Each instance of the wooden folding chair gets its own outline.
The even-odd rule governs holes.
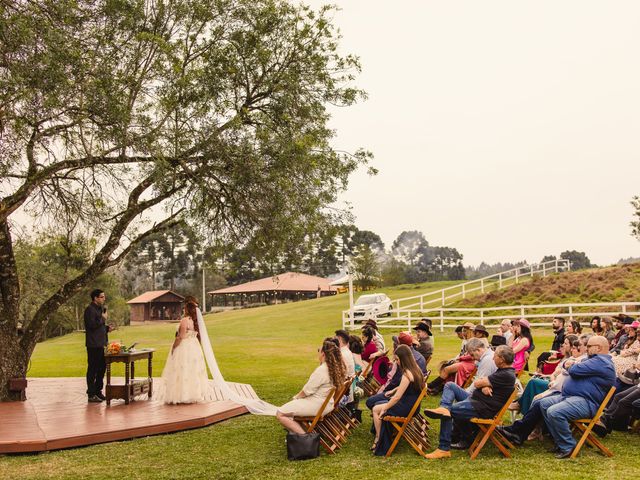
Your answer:
[[[340,406],[340,402],[348,390],[353,378],[344,380],[346,381],[335,390],[334,397],[334,409],[323,418],[322,422],[327,431],[326,433],[331,436],[332,441],[340,448],[346,442],[347,436],[351,433],[353,428],[357,425],[346,408]]]
[[[473,380],[477,372],[477,367],[472,370],[462,386],[463,390],[464,389],[468,388],[473,382]]]
[[[572,425],[574,428],[574,434],[580,435],[579,440],[570,457],[575,459],[585,442],[593,447],[599,449],[606,457],[612,457],[613,453],[608,449],[604,445],[592,432],[593,426],[597,423],[610,400],[614,394],[616,389],[615,387],[611,387],[601,404],[593,418],[589,419],[579,419],[572,421]]]
[[[307,433],[316,432],[320,433],[320,442],[323,447],[328,453],[333,454],[339,446],[335,441],[334,438],[323,423],[323,413],[327,405],[335,393],[336,388],[332,387],[324,401],[317,412],[315,416],[294,417],[294,420],[301,424]]]
[[[361,375],[361,379],[360,385],[364,392],[367,397],[376,394],[380,387],[380,385],[373,375],[372,368],[374,361],[370,361],[364,371]]]
[[[469,449],[470,457],[472,461],[476,458],[489,439],[500,451],[506,458],[511,458],[509,450],[514,448],[513,444],[506,439],[495,427],[502,425],[503,421],[503,417],[509,406],[516,397],[517,391],[514,387],[514,390],[507,401],[493,419],[473,418],[470,421],[478,426],[480,430]]]
[[[383,417],[383,421],[387,421],[395,428],[396,432],[395,437],[385,457],[390,457],[402,437],[421,455],[424,457],[430,449],[430,443],[425,431],[422,430],[420,425],[413,421],[416,413],[419,410],[422,400],[426,395],[426,384],[409,413],[406,417],[390,416]]]

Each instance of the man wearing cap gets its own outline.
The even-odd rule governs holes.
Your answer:
[[[414,328],[417,338],[414,342],[415,349],[422,355],[426,364],[428,364],[432,356],[433,352],[433,343],[431,338],[432,334],[428,324],[424,321],[420,321]]]
[[[633,324],[634,320],[632,317],[625,316],[622,320],[623,328],[622,326],[621,332],[622,332],[618,339],[617,343],[611,349],[611,353],[619,354],[621,352],[628,340],[628,328]]]

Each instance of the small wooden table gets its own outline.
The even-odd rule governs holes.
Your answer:
[[[152,366],[152,358],[154,349],[144,349],[126,353],[110,354],[105,354],[107,380],[105,389],[107,406],[109,406],[112,399],[124,399],[127,405],[137,395],[148,393],[148,398],[152,398],[153,389]],[[125,385],[111,385],[111,364],[118,362],[125,363]],[[135,361],[143,359],[147,359],[148,375],[146,379],[135,380]]]

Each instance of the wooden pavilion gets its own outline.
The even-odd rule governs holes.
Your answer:
[[[149,291],[127,302],[131,307],[131,315],[130,319],[137,322],[159,320],[177,320],[181,318],[184,297],[170,290],[162,290],[158,291]]]
[[[324,296],[333,295],[337,293],[336,287],[330,285],[330,279],[294,272],[287,272],[282,274],[208,292],[212,296],[214,305],[225,306],[244,306],[252,304],[272,304],[317,298]]]

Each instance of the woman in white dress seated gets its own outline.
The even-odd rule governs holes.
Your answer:
[[[293,419],[294,416],[315,416],[325,400],[332,387],[337,387],[343,383],[346,378],[346,368],[339,347],[330,339],[325,339],[322,346],[318,351],[320,364],[314,371],[301,391],[293,397],[293,400],[283,405],[277,409],[276,418],[289,432],[300,434],[306,433],[302,426]],[[323,417],[333,409],[333,397],[324,408]]]
[[[184,404],[200,402],[211,400],[214,395],[213,387],[209,383],[204,357],[200,344],[197,320],[197,301],[192,297],[186,297],[185,302],[184,316],[181,320],[171,351],[167,359],[162,375],[163,385],[159,392],[158,399],[167,404]]]

